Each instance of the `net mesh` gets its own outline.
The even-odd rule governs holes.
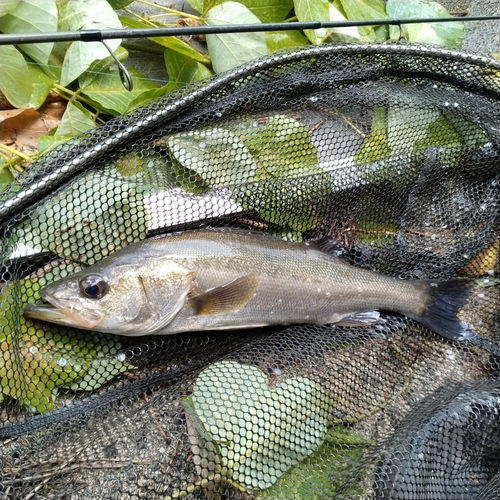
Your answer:
[[[273,55],[153,103],[99,127],[49,152],[1,195],[0,383],[1,389],[1,493],[6,498],[215,498],[498,499],[500,466],[499,303],[500,63],[480,56],[434,48],[389,44],[385,45],[332,45]],[[100,260],[135,241],[176,231],[196,230],[207,226],[245,228],[299,242],[330,238],[338,256],[351,264],[403,279],[471,278],[474,289],[458,316],[470,325],[476,337],[460,342],[448,341],[405,315],[381,312],[383,321],[368,326],[298,325],[224,332],[197,332],[167,336],[127,337],[79,330],[24,318],[25,305],[39,300],[39,288]]]

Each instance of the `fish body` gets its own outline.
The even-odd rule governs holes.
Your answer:
[[[39,294],[49,304],[29,304],[25,310],[26,316],[74,327],[131,336],[155,334],[169,334],[205,330],[239,329],[264,326],[307,323],[322,324],[362,321],[364,312],[371,321],[371,311],[394,311],[416,319],[447,338],[461,339],[470,335],[467,327],[456,318],[455,312],[464,302],[468,292],[462,280],[435,282],[423,280],[403,280],[355,267],[325,251],[315,244],[293,243],[252,231],[229,229],[208,229],[180,233],[146,240],[127,246],[96,264],[47,286]]]

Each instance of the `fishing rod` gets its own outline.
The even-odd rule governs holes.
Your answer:
[[[38,43],[82,41],[87,42],[99,42],[105,40],[128,38],[137,38],[167,36],[191,36],[215,34],[230,34],[254,32],[277,31],[314,30],[334,28],[373,26],[401,26],[407,24],[444,23],[453,22],[484,21],[500,20],[500,14],[491,16],[451,17],[433,18],[383,19],[377,20],[335,21],[288,22],[272,23],[194,26],[157,28],[147,28],[96,30],[65,31],[57,32],[17,34],[0,34],[0,45]]]

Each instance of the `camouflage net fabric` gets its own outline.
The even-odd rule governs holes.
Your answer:
[[[0,336],[1,494],[3,498],[139,499],[207,498],[492,500],[500,497],[500,63],[482,56],[435,48],[390,44],[382,45],[330,45],[273,55],[133,111],[49,152],[0,196]],[[297,242],[331,237],[338,255],[351,264],[403,279],[470,278],[473,290],[458,316],[476,333],[472,340],[448,341],[405,315],[381,312],[383,321],[370,326],[296,325],[248,330],[141,337],[126,337],[74,329],[24,318],[25,305],[39,300],[40,287],[97,262],[128,244],[156,235],[208,227],[248,228]]]

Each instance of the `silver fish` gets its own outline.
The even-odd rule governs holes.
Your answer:
[[[446,338],[463,339],[472,335],[467,326],[457,318],[456,311],[463,305],[469,292],[467,281],[462,280],[440,281],[402,280],[352,266],[315,244],[293,243],[252,231],[229,229],[208,229],[181,233],[142,241],[128,246],[88,268],[48,285],[39,294],[48,304],[30,304],[24,309],[27,317],[80,328],[131,336],[211,330],[234,329],[305,323],[318,324],[373,322],[376,318],[374,311],[391,311],[401,313],[420,322]]]

